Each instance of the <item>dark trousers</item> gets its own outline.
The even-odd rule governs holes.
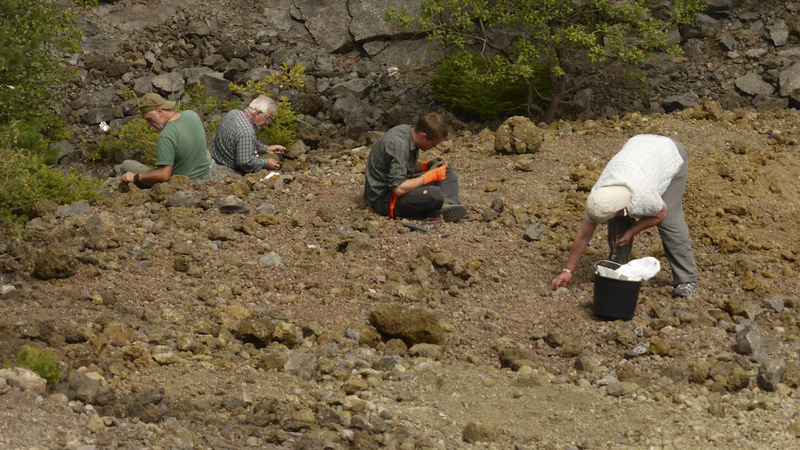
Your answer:
[[[448,166],[446,172],[446,178],[441,181],[428,184],[414,190],[398,198],[395,205],[394,214],[394,218],[426,219],[425,218],[437,217],[444,203],[459,204],[459,199],[458,180],[456,172],[452,167]]]
[[[683,146],[679,142],[675,143],[684,162],[679,171],[673,179],[662,197],[667,206],[667,214],[665,218],[657,227],[663,244],[665,255],[672,269],[673,279],[676,284],[697,281],[697,268],[691,245],[689,231],[682,206],[682,198],[684,194],[688,178],[688,156]],[[608,222],[608,232],[609,248],[613,255],[614,249],[613,243],[636,222],[631,217],[616,217]],[[627,246],[616,248],[616,256],[612,259],[622,264],[628,263],[633,244],[633,238]]]

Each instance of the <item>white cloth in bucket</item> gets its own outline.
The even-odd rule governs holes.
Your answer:
[[[598,274],[604,277],[608,278],[632,281],[642,281],[647,280],[657,274],[660,270],[660,263],[655,257],[647,257],[633,260],[615,270],[602,266],[597,266]]]

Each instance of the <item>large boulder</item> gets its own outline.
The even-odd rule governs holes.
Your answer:
[[[352,0],[348,2],[350,16],[356,19],[350,24],[350,31],[353,37],[357,42],[372,41],[377,37],[408,35],[419,32],[419,27],[414,24],[405,30],[395,23],[383,21],[387,6],[393,6],[398,12],[403,7],[407,7],[412,15],[418,15],[421,11],[421,0],[384,0],[380,1],[368,0]]]
[[[176,92],[180,92],[184,89],[185,81],[182,75],[178,72],[171,72],[158,75],[152,79],[152,85],[162,94],[168,94]]]
[[[790,97],[795,101],[800,102],[800,63],[796,63],[791,66],[780,73],[779,83],[780,87],[780,95],[783,97]]]
[[[750,95],[772,95],[775,89],[771,84],[766,82],[761,76],[756,73],[751,71],[745,75],[735,80],[736,87],[743,92]]]
[[[77,270],[79,263],[77,259],[75,249],[63,245],[59,243],[55,243],[45,247],[36,260],[34,264],[34,274],[42,279],[65,278],[72,276]]]
[[[498,153],[511,154],[522,154],[538,152],[544,139],[544,131],[531,122],[528,118],[520,116],[515,116],[506,120],[497,130],[495,134],[495,149]]]
[[[433,314],[424,310],[399,306],[385,306],[371,311],[369,317],[370,324],[384,335],[402,340],[409,347],[421,343],[446,345],[446,337],[443,329]]]

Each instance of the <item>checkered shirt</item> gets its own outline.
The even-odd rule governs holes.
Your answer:
[[[621,150],[610,160],[591,191],[608,186],[625,186],[631,191],[631,201],[627,209],[628,214],[635,219],[651,216],[655,216],[662,210],[663,202],[661,196],[667,189],[671,181],[679,171],[684,162],[673,140],[664,136],[649,134],[635,136],[628,140]]]
[[[256,135],[256,128],[253,117],[248,118],[245,112],[238,110],[232,110],[225,115],[220,123],[214,138],[211,156],[219,164],[224,165],[241,173],[252,173],[267,169],[268,160],[259,158],[257,153],[265,153],[267,149],[265,145],[259,142]]]

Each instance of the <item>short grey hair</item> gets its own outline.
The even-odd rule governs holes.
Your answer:
[[[260,112],[266,116],[272,114],[274,114],[277,110],[277,105],[273,99],[269,97],[263,95],[256,98],[251,101],[247,108],[251,114],[255,114],[256,112]]]

